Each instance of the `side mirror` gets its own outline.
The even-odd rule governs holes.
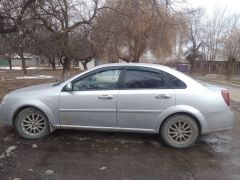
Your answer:
[[[66,90],[68,91],[72,91],[73,90],[73,86],[72,82],[68,83],[66,86]]]

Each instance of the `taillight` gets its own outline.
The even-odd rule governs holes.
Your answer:
[[[226,90],[222,90],[221,93],[223,98],[228,106],[230,106],[230,101],[229,92]]]

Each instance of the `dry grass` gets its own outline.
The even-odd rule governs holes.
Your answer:
[[[28,74],[26,75],[23,74],[22,71],[18,70],[11,70],[13,71],[5,70],[0,70],[0,101],[2,100],[3,96],[12,91],[17,89],[33,85],[41,84],[46,83],[57,82],[61,81],[61,79],[62,71],[60,70],[53,71],[50,69],[46,69],[42,70],[28,70]],[[37,76],[39,75],[43,75],[54,76],[54,78],[50,79],[25,79],[17,80],[17,77],[20,76]],[[71,73],[72,76],[77,74],[81,72],[77,69],[73,69],[72,68]]]

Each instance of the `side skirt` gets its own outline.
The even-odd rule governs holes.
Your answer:
[[[111,127],[107,127],[91,126],[85,126],[69,125],[59,125],[55,127],[58,129],[71,129],[88,130],[101,131],[118,132],[132,132],[145,133],[154,134],[158,134],[158,132],[157,132],[153,129],[147,129],[131,128],[127,128]]]

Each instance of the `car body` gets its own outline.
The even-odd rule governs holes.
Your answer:
[[[170,117],[181,114],[189,117],[195,121],[198,127],[198,135],[228,129],[233,126],[233,115],[228,104],[229,99],[225,96],[226,90],[218,87],[213,87],[201,84],[188,76],[180,72],[166,66],[151,64],[130,63],[126,64],[111,64],[101,65],[75,76],[64,82],[38,85],[16,90],[8,94],[4,97],[0,106],[0,122],[14,126],[14,123],[19,113],[27,108],[35,108],[42,112],[46,117],[49,123],[49,131],[60,128],[73,128],[89,130],[118,131],[149,133],[159,133],[164,122]]]

